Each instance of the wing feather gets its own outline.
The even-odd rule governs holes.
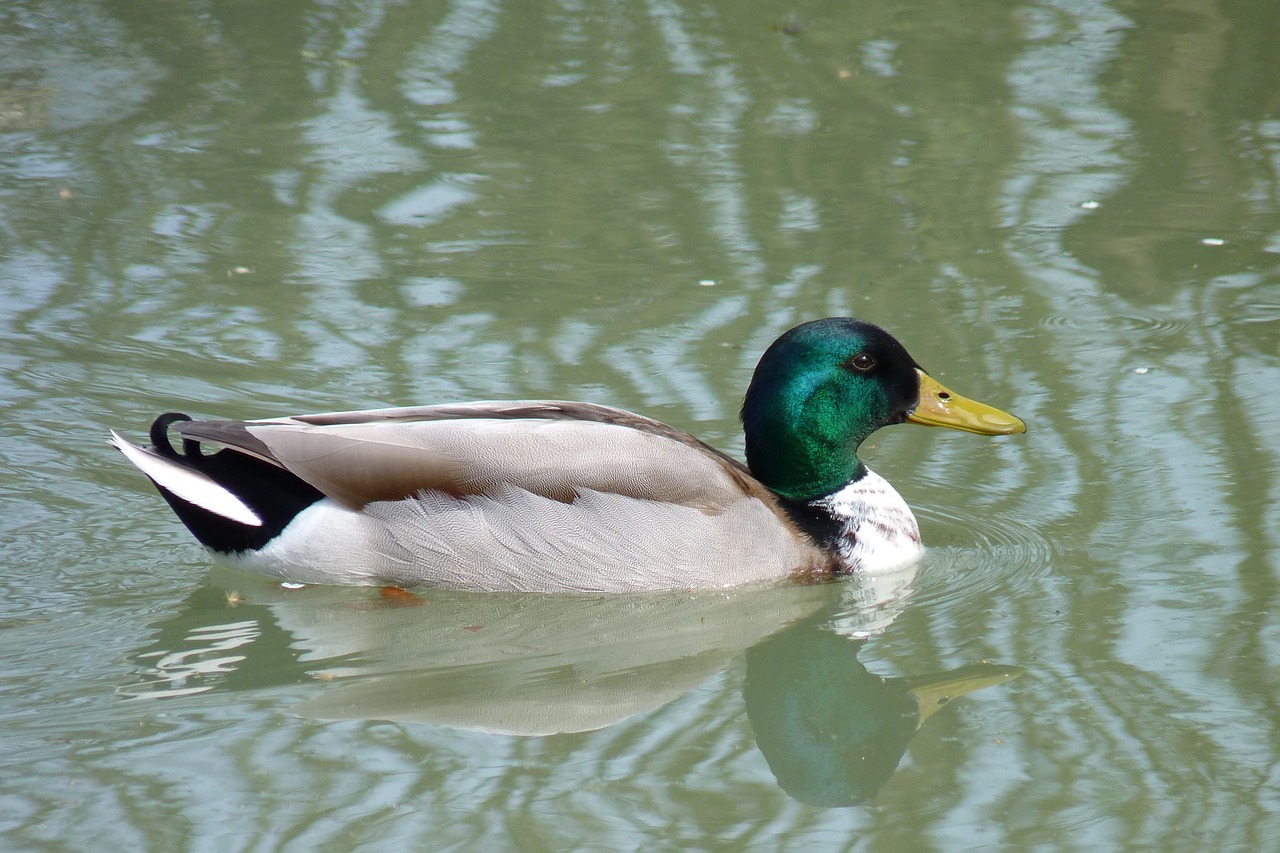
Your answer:
[[[346,506],[357,509],[371,502],[403,499],[424,490],[437,490],[457,497],[515,487],[560,501],[572,501],[584,489],[692,507],[713,514],[746,495],[761,500],[782,516],[775,497],[751,476],[744,465],[682,431],[631,412],[592,404],[551,401],[515,401],[459,404],[309,415],[263,421],[195,421],[177,425],[183,438],[216,442],[279,465]]]

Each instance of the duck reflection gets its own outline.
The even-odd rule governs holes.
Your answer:
[[[857,658],[864,643],[835,632],[827,615],[819,613],[747,650],[747,674],[744,690],[746,708],[761,751],[782,789],[798,801],[825,807],[856,805],[872,798],[895,771],[912,736],[929,717],[952,700],[972,691],[1006,682],[1022,672],[1021,668],[983,663],[934,674],[905,678],[886,678],[870,673]]]
[[[535,736],[595,730],[665,705],[705,682],[746,651],[746,708],[761,751],[785,792],[799,800],[820,806],[847,805],[868,799],[892,775],[913,733],[928,716],[955,696],[1011,678],[1019,670],[983,664],[933,676],[886,679],[870,674],[856,658],[865,638],[885,629],[904,605],[916,570],[837,584],[600,597],[426,591],[420,594],[320,586],[291,590],[259,581],[241,595],[206,589],[194,596],[189,609],[161,627],[157,643],[134,656],[143,669],[139,681],[120,692],[136,699],[184,696],[212,689],[296,685],[304,675],[321,683],[293,711],[319,719],[374,719],[431,724],[510,735]]]
[[[667,704],[701,684],[763,638],[823,608],[831,593],[814,586],[597,597],[489,594],[431,590],[420,599],[401,593],[390,599],[401,605],[354,613],[350,607],[313,608],[291,595],[272,606],[278,621],[323,669],[313,673],[332,685],[295,709],[305,716],[329,719],[368,718],[443,725],[501,734],[530,736],[591,731]]]

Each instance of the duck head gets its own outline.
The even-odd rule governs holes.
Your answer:
[[[927,374],[896,338],[876,325],[851,318],[828,318],[800,324],[782,335],[762,355],[747,392],[742,410],[748,466],[756,478],[783,497],[795,501],[810,501],[833,493],[866,473],[856,449],[873,432],[888,425],[906,422],[951,428],[987,436],[1026,432],[1023,421],[1002,411],[955,394]]]

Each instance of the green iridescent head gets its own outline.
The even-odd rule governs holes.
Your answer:
[[[927,375],[894,337],[875,325],[850,318],[828,318],[797,325],[774,342],[761,358],[748,389],[742,411],[748,466],[759,481],[790,500],[807,501],[830,494],[865,473],[855,451],[873,431],[887,425],[908,421],[984,434],[1006,434],[1026,431],[1022,422],[1009,414],[955,395]]]

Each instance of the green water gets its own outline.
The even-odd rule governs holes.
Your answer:
[[[0,10],[0,850],[661,850],[1266,849],[1280,832],[1280,629],[1280,493],[1280,56],[1274,3],[644,3],[356,2],[12,2]],[[146,482],[104,443],[109,427],[140,439],[157,412],[243,417],[466,399],[572,397],[639,410],[741,454],[736,411],[758,353],[788,325],[827,314],[852,314],[887,326],[947,386],[1023,416],[1028,435],[996,439],[899,426],[871,437],[864,458],[915,506],[930,552],[915,570],[870,584],[607,599],[429,594],[419,607],[381,599],[376,590],[292,589],[211,565]],[[948,677],[979,689],[939,706],[928,686]]]

